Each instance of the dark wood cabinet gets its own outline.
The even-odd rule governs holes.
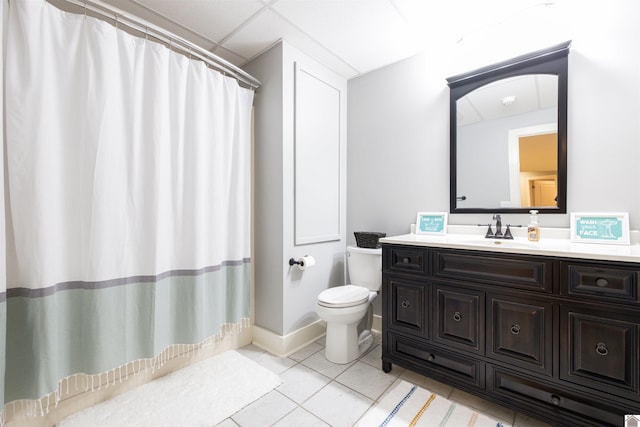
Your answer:
[[[625,414],[640,414],[640,300],[638,290],[640,264],[461,249],[431,246],[388,244],[383,245],[383,336],[382,367],[387,372],[396,364],[541,419],[553,425],[623,426]]]
[[[611,268],[607,264],[599,263],[590,264],[571,262],[564,262],[562,266],[562,275],[564,279],[562,289],[564,294],[587,300],[635,303],[639,303],[638,284],[638,279],[640,272],[636,267],[618,266]]]
[[[383,303],[387,304],[385,311],[388,315],[388,327],[392,330],[401,332],[405,331],[415,336],[429,338],[429,331],[427,319],[429,296],[428,289],[419,281],[409,279],[395,276],[388,275],[384,278],[383,295]]]
[[[560,377],[564,380],[604,390],[611,394],[625,396],[636,401],[640,401],[639,384],[639,357],[638,338],[640,323],[640,317],[617,312],[605,312],[591,308],[578,308],[569,306],[561,308],[561,322],[562,332],[561,339],[567,343],[567,350],[560,358]]]
[[[505,297],[491,294],[489,303],[491,307],[486,336],[488,351],[488,357],[548,375],[552,375],[553,322],[552,305],[549,301],[538,301],[531,299],[525,302],[521,298]]]
[[[484,327],[485,323],[484,306],[484,292],[444,285],[433,284],[434,301],[433,305],[433,322],[434,326],[433,341],[454,348],[462,349],[484,355]]]

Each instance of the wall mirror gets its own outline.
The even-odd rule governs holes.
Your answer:
[[[486,212],[525,213],[534,208],[545,213],[566,213],[567,165],[567,85],[569,41],[561,44],[446,79],[450,88],[450,213],[482,213]]]

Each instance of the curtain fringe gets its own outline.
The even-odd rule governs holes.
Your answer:
[[[134,360],[105,372],[94,374],[77,373],[64,378],[58,381],[58,389],[38,399],[25,399],[17,400],[7,403],[0,415],[0,427],[16,416],[23,415],[30,417],[44,416],[50,412],[51,404],[55,409],[61,401],[69,397],[84,393],[98,391],[128,381],[130,375],[137,376],[143,373],[152,375],[171,361],[178,358],[196,358],[203,350],[216,347],[225,337],[239,334],[243,330],[251,326],[250,318],[243,318],[237,323],[226,323],[222,325],[218,333],[207,338],[201,342],[194,344],[176,344],[170,345],[154,357]],[[69,386],[73,381],[73,387]]]

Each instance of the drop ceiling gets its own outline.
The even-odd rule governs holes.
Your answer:
[[[479,122],[500,119],[507,117],[520,115],[547,109],[557,108],[558,88],[558,81],[557,76],[540,74],[519,76],[501,80],[484,86],[477,89],[457,101],[457,126],[465,126]]]
[[[165,28],[213,53],[237,66],[242,66],[283,39],[335,72],[349,79],[409,57],[427,49],[453,44],[468,33],[504,19],[517,11],[525,10],[532,5],[539,5],[541,0],[334,0],[103,0],[118,8]]]

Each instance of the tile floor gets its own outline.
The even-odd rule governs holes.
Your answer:
[[[218,427],[258,427],[262,426],[291,427],[321,426],[344,427],[353,426],[378,399],[397,382],[404,380],[423,387],[516,427],[544,427],[548,425],[526,416],[394,365],[391,373],[385,374],[381,369],[381,356],[380,337],[376,335],[376,341],[370,351],[351,364],[343,365],[333,364],[324,358],[324,339],[319,340],[286,358],[276,357],[254,345],[241,348],[239,352],[279,375],[283,383],[273,391],[239,411],[221,423]]]

